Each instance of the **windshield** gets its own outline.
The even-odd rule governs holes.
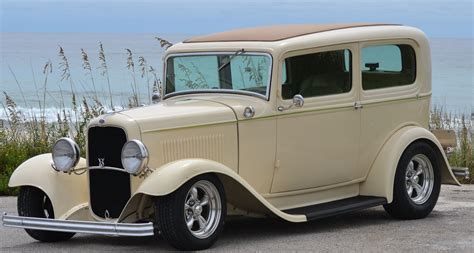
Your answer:
[[[248,53],[242,51],[238,51],[234,53],[212,54],[196,54],[172,56],[167,59],[166,66],[166,80],[165,95],[175,92],[188,91],[204,92],[215,91],[231,92],[235,91],[256,93],[267,97],[269,88],[271,60],[270,56],[266,54]]]

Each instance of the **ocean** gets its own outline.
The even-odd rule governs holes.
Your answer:
[[[127,106],[128,98],[132,93],[131,89],[134,78],[138,84],[140,93],[141,103],[150,103],[146,86],[150,87],[153,79],[150,74],[142,76],[141,69],[138,59],[142,56],[146,61],[148,66],[152,66],[161,80],[162,74],[162,58],[163,52],[158,41],[153,38],[159,36],[173,42],[179,42],[193,35],[159,34],[56,33],[0,33],[1,61],[0,92],[6,92],[25,113],[39,113],[42,106],[43,97],[46,93],[46,112],[48,118],[54,120],[62,100],[66,101],[66,107],[71,102],[70,90],[71,84],[70,80],[62,80],[61,61],[58,54],[59,46],[63,47],[70,69],[70,78],[77,97],[91,97],[96,93],[101,101],[109,104],[108,86],[106,76],[101,75],[100,63],[98,59],[99,43],[103,43],[113,96],[114,106]],[[432,86],[433,95],[432,103],[437,106],[442,106],[449,112],[470,114],[473,110],[474,102],[474,39],[440,38],[430,38],[432,57]],[[95,89],[92,84],[91,75],[84,69],[81,54],[81,48],[87,52],[92,71]],[[131,49],[135,66],[134,71],[127,69],[127,54],[125,49]],[[48,60],[52,63],[52,72],[48,74],[48,79],[45,86],[45,75],[42,70]],[[1,94],[0,120],[5,118],[5,95]]]

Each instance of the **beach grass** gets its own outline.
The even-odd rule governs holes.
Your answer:
[[[50,59],[42,67],[42,87],[36,91],[39,104],[40,113],[34,113],[32,108],[19,107],[17,103],[6,91],[1,94],[0,107],[7,119],[0,119],[0,195],[13,195],[17,194],[17,189],[8,187],[8,180],[15,169],[26,160],[37,155],[51,152],[52,146],[57,139],[63,137],[70,137],[80,146],[81,154],[85,154],[86,135],[85,133],[89,120],[107,112],[113,111],[117,108],[130,108],[139,106],[143,103],[151,103],[151,92],[161,91],[162,87],[155,68],[147,63],[146,59],[142,56],[138,56],[139,73],[136,73],[134,53],[129,49],[125,49],[125,56],[124,63],[131,75],[131,90],[127,105],[114,103],[108,69],[108,60],[103,44],[99,41],[98,48],[98,58],[99,66],[95,68],[91,66],[88,53],[81,48],[81,59],[85,77],[89,80],[93,88],[91,93],[78,97],[75,79],[72,75],[67,54],[61,46],[58,47],[58,56],[59,63],[55,69]],[[56,71],[61,75],[61,81],[65,86],[59,86],[59,98],[56,98],[59,106],[55,114],[55,120],[48,118],[46,114],[47,100],[52,98],[48,88],[51,74]],[[96,86],[94,69],[98,71],[98,75],[103,76],[107,82],[108,92],[106,96],[99,96]],[[157,37],[160,47],[166,49],[172,45],[169,41]],[[10,68],[11,73],[16,81],[18,89],[22,94],[22,86],[16,77],[14,71]],[[140,99],[140,90],[144,91],[148,98]],[[23,103],[27,104],[26,100],[22,95]]]
[[[457,138],[457,147],[454,148],[453,153],[448,155],[448,159],[451,166],[456,167],[468,167],[470,174],[469,179],[465,179],[459,180],[463,183],[467,183],[471,184],[474,183],[474,139],[473,141],[474,133],[473,124],[472,120],[473,114],[468,115],[461,113],[457,114],[446,110],[441,106],[434,105],[430,113],[430,129],[454,130]]]
[[[82,67],[93,88],[92,93],[80,97],[76,95],[76,84],[70,70],[69,60],[63,48],[59,46],[58,53],[60,63],[55,70],[50,60],[43,65],[42,94],[38,94],[40,109],[41,113],[37,114],[28,111],[20,110],[18,104],[7,93],[3,92],[0,109],[7,116],[6,120],[0,120],[0,195],[13,195],[17,194],[17,188],[8,188],[8,180],[15,169],[23,162],[36,155],[51,152],[52,146],[57,139],[66,136],[75,140],[80,147],[81,153],[85,155],[86,131],[88,123],[91,119],[111,110],[118,106],[114,103],[110,85],[107,59],[103,44],[99,43],[98,49],[100,66],[96,68],[91,67],[89,56],[85,50],[81,49]],[[430,117],[430,128],[435,129],[456,130],[458,145],[449,157],[451,166],[469,167],[471,176],[469,180],[464,180],[463,183],[474,183],[474,174],[473,131],[472,120],[462,113],[456,114],[448,112],[442,106],[433,106]],[[131,92],[126,105],[117,105],[122,108],[129,108],[139,106],[142,102],[150,103],[150,93],[162,90],[161,84],[154,67],[148,64],[144,57],[138,56],[138,64],[135,64],[135,55],[130,49],[126,49],[125,65],[130,74]],[[53,121],[47,120],[45,115],[49,76],[54,71],[59,71],[62,81],[66,84],[66,88],[60,90],[60,106],[55,113],[57,118]],[[100,70],[98,74],[106,78],[108,87],[108,94],[101,100],[97,93],[94,69]],[[156,37],[162,48],[166,49],[173,44],[161,38]],[[149,95],[146,99],[140,98],[142,94]],[[21,84],[17,82],[18,87],[21,91]],[[12,76],[15,73],[11,69]]]

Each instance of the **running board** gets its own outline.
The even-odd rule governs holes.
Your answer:
[[[308,220],[314,220],[336,215],[343,214],[359,210],[382,205],[387,203],[386,199],[381,197],[358,196],[345,199],[309,206],[291,209],[283,210],[283,212],[294,215],[300,214],[306,216]]]

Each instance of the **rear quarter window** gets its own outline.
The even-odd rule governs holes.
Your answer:
[[[402,44],[393,44],[391,45],[384,45],[370,46],[362,49],[361,58],[362,86],[364,90],[368,90],[386,88],[412,84],[416,78],[416,62],[415,51],[410,45]]]

